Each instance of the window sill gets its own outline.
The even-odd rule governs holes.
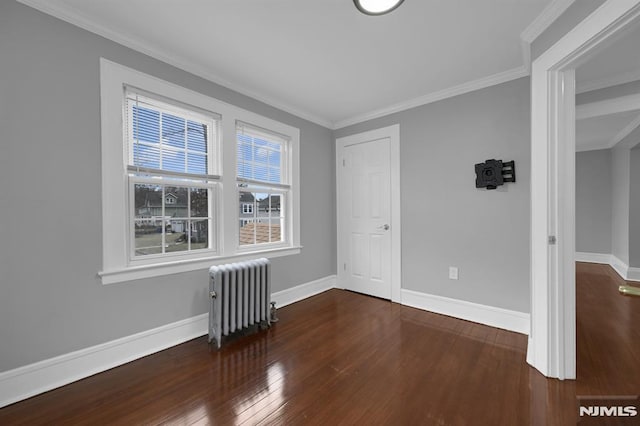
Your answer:
[[[214,257],[167,262],[158,264],[145,265],[102,271],[98,273],[104,285],[174,274],[198,270],[207,269],[211,266],[252,259],[259,257],[273,258],[292,255],[299,254],[301,250],[301,246],[290,247],[239,253],[235,255]]]

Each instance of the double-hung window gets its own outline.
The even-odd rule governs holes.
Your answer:
[[[125,94],[126,124],[128,150],[129,210],[130,242],[129,246],[131,259],[180,255],[200,251],[216,252],[215,204],[218,181],[215,155],[217,142],[219,115],[190,107],[178,105],[161,100],[138,90],[127,87]]]
[[[288,168],[288,153],[289,137],[241,122],[236,122],[237,163],[237,181],[241,212],[239,232],[239,248],[255,248],[261,246],[286,244],[288,240],[287,229],[287,202],[290,190]]]
[[[114,63],[101,58],[101,145],[102,171],[103,269],[98,273],[104,284],[207,268],[212,265],[259,256],[274,257],[300,253],[299,129]]]

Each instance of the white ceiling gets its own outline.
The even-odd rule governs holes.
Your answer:
[[[576,121],[576,150],[581,151],[610,148],[614,146],[625,136],[632,130],[629,126],[635,124],[636,127],[639,123],[638,118],[640,115],[640,111],[637,110],[605,115]]]
[[[603,50],[576,70],[576,89],[578,93],[599,89],[640,79],[640,37],[640,25],[634,25],[633,28],[625,32],[610,45],[606,46]]]
[[[528,74],[527,54],[523,54],[523,43],[536,37],[573,0],[406,0],[400,8],[385,16],[371,17],[359,13],[350,0],[18,0],[24,3],[221,84],[323,125],[334,128],[454,94],[523,76]]]
[[[589,110],[588,118],[576,120],[576,149],[580,151],[611,148],[620,142],[636,128],[640,125],[640,96],[629,93],[623,98],[616,98],[578,106],[578,119],[581,111]],[[582,92],[599,89],[640,79],[640,25],[636,25],[616,39],[587,61],[576,69],[576,88],[578,92]],[[622,100],[634,98],[632,102]],[[632,146],[634,141],[628,141]]]

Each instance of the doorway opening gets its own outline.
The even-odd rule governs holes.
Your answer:
[[[576,109],[575,70],[632,28],[640,18],[640,3],[622,0],[609,0],[536,60],[532,65],[532,175],[531,198],[531,328],[526,361],[547,376],[562,379],[576,379],[575,219],[575,125]]]

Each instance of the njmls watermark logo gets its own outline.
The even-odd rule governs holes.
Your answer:
[[[639,400],[638,395],[627,395],[625,396],[577,396],[578,404],[578,424],[583,425],[601,425],[605,424],[609,425],[636,425],[640,424],[640,417]]]

